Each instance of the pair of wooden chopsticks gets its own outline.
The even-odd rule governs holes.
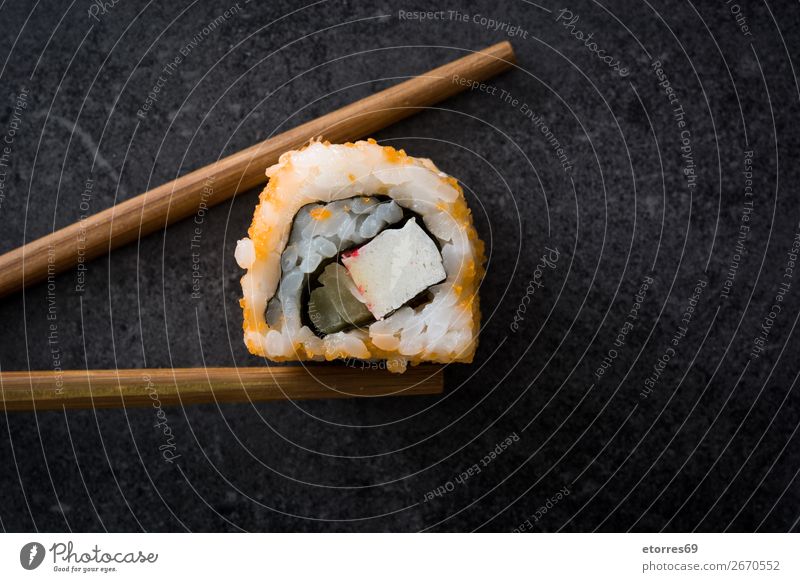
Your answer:
[[[516,59],[510,42],[501,42],[374,94],[192,172],[0,256],[0,298],[43,280],[54,271],[59,273],[77,265],[79,252],[86,261],[196,213],[202,202],[212,206],[265,182],[265,169],[276,162],[281,154],[301,146],[320,135],[332,142],[352,141],[367,136],[396,122],[510,68]],[[395,392],[406,394],[427,394],[442,391],[442,377],[427,366],[401,375],[376,372],[354,374],[345,367],[316,366],[311,368],[291,367],[149,370],[0,372],[0,406],[8,410],[146,403],[141,381],[143,374],[160,377],[171,396],[167,402],[203,402],[257,399],[334,397],[342,394],[375,396]],[[214,197],[204,196],[203,187],[213,181]],[[320,386],[333,383],[339,392]],[[325,379],[318,387],[313,377]]]

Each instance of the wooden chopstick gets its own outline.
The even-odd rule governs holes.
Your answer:
[[[431,365],[411,367],[403,374],[391,374],[385,370],[331,365],[326,365],[247,368],[123,369],[119,370],[0,372],[0,410],[18,411],[145,406],[155,407],[218,402],[222,403],[329,398],[380,397],[399,395],[428,395],[442,393],[442,367]]]
[[[501,42],[437,68],[315,119],[151,190],[0,256],[0,297],[18,291],[31,284],[75,266],[80,255],[83,260],[89,260],[195,213],[202,203],[212,206],[266,181],[265,169],[276,162],[282,153],[301,146],[313,138],[321,136],[333,142],[343,142],[365,137],[424,108],[465,90],[470,82],[481,82],[511,67],[516,59],[510,42]]]

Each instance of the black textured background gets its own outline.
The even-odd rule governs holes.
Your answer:
[[[479,14],[520,28],[512,39],[520,67],[491,81],[494,91],[461,95],[374,135],[379,141],[432,159],[463,182],[491,259],[481,293],[485,325],[476,364],[448,368],[445,396],[174,408],[166,412],[180,458],[168,464],[158,451],[165,439],[152,409],[0,414],[0,527],[5,530],[175,530],[352,531],[356,530],[713,531],[785,531],[797,528],[800,496],[797,455],[799,278],[782,277],[798,225],[798,11],[796,2],[526,2],[244,2],[213,31],[202,31],[232,3],[120,1],[101,10],[86,0],[0,3],[0,136],[10,148],[0,202],[0,252],[78,220],[85,182],[92,179],[91,212],[397,81],[508,37],[508,29],[493,30],[472,18]],[[75,271],[55,278],[56,345],[48,344],[48,291],[44,284],[0,301],[2,370],[52,368],[54,348],[67,368],[261,365],[242,346],[235,241],[244,235],[257,195],[251,191],[208,212],[201,228],[202,299],[192,300],[191,222],[182,223],[89,264],[85,291],[75,292]],[[697,281],[708,281],[688,328],[647,399],[639,395],[678,328]],[[659,59],[685,115],[697,186],[688,188],[678,120],[651,65]],[[601,381],[593,375],[608,353],[645,276],[654,278],[633,328]],[[580,17],[574,25],[631,72],[625,78],[604,64],[556,18],[564,7]],[[546,269],[516,332],[510,327],[547,245],[561,252],[555,269]],[[163,69],[194,38],[193,45],[143,120],[136,115]],[[783,281],[790,283],[761,355],[751,357],[753,343]],[[522,112],[524,103],[541,117],[574,163],[565,173],[540,128]],[[422,22],[401,18],[400,12],[422,9],[465,12],[468,18]],[[519,439],[477,474],[456,479],[513,433]],[[752,212],[743,224],[746,150],[753,150]],[[720,293],[733,262],[736,266],[729,299]],[[746,35],[735,19],[736,6],[752,31]],[[22,92],[26,106],[20,117],[13,112]],[[741,224],[751,227],[737,252]]]

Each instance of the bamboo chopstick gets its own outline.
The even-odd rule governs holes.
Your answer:
[[[403,374],[392,374],[384,370],[331,366],[294,366],[243,368],[125,369],[119,370],[0,372],[0,410],[17,411],[146,406],[166,406],[218,402],[222,403],[327,398],[378,397],[397,395],[426,395],[442,393],[442,367],[430,365],[411,367]]]
[[[220,203],[237,193],[266,182],[265,169],[276,162],[282,153],[301,146],[313,138],[322,136],[333,142],[342,142],[367,136],[421,109],[465,90],[470,82],[483,81],[511,67],[516,60],[512,47],[508,41],[496,44],[379,92],[315,119],[151,190],[0,256],[0,297],[20,290],[30,284],[43,280],[52,273],[58,273],[77,265],[79,255],[86,261],[195,213],[203,202],[208,206]]]

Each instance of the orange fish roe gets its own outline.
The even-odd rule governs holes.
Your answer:
[[[451,186],[457,190],[461,193],[463,193],[461,187],[458,182],[454,177],[448,176],[447,177],[443,179]]]
[[[324,207],[317,207],[310,211],[310,215],[314,220],[319,221],[326,220],[331,217],[332,214],[330,210],[329,210]]]

